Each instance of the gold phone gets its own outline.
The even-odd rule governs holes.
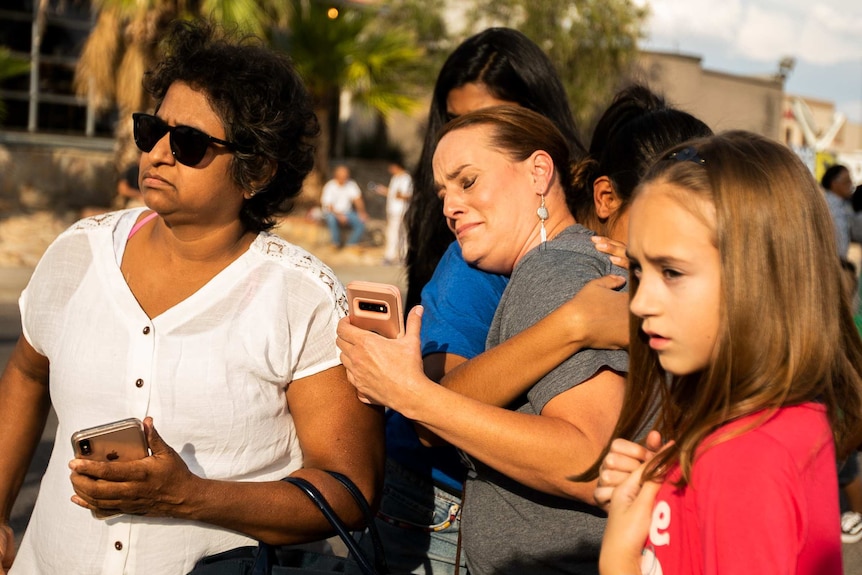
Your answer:
[[[77,431],[71,435],[73,450],[76,458],[87,459],[98,461],[128,461],[140,459],[149,456],[149,451],[144,430],[143,424],[138,418],[130,418]],[[98,519],[106,519],[120,514],[104,514],[93,510],[91,514]]]
[[[399,288],[393,285],[375,282],[357,281],[352,281],[346,286],[349,306],[350,321],[352,325],[377,333],[385,337],[394,339],[404,334],[404,325],[401,296]]]

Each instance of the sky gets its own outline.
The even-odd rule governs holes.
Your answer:
[[[702,68],[734,74],[749,75],[768,75],[778,72],[778,62],[785,56],[795,57],[795,66],[785,83],[785,93],[834,102],[837,109],[853,122],[862,123],[862,0],[633,0],[637,5],[649,7],[650,11],[646,26],[646,37],[640,44],[641,49],[676,52],[702,57]]]

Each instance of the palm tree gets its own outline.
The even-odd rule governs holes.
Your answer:
[[[28,60],[13,57],[10,50],[5,47],[0,47],[0,81],[5,79],[23,74],[28,72],[30,68]],[[0,125],[6,117],[6,110],[5,105],[0,99]]]
[[[329,117],[337,117],[339,97],[343,89],[350,91],[356,100],[385,115],[393,110],[408,111],[417,101],[410,96],[402,81],[405,69],[421,61],[422,52],[405,29],[380,25],[372,9],[357,9],[343,3],[339,16],[333,19],[325,6],[313,0],[147,0],[94,0],[93,5],[99,12],[97,23],[85,45],[76,72],[76,90],[101,110],[117,104],[122,120],[116,129],[119,142],[118,165],[124,165],[137,154],[131,143],[131,112],[147,108],[150,104],[141,86],[142,73],[158,58],[158,43],[170,21],[178,17],[208,17],[218,22],[270,40],[276,48],[286,49],[296,63],[316,100],[323,136],[318,146],[318,170],[324,170],[336,124],[329,121]]]
[[[384,118],[393,111],[411,111],[418,103],[413,85],[404,78],[421,63],[424,52],[417,44],[413,35],[408,29],[390,26],[379,18],[375,12],[367,8],[360,9],[344,6],[338,12],[331,12],[331,8],[316,2],[310,3],[305,0],[292,0],[293,14],[290,29],[283,35],[276,35],[273,39],[274,46],[285,50],[291,57],[304,78],[316,102],[316,112],[321,125],[321,138],[318,146],[317,167],[319,172],[325,172],[333,148],[332,143],[338,141],[339,129],[338,121],[341,97],[344,92],[349,94],[353,102],[373,110]]]

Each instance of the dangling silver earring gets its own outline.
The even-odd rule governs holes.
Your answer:
[[[547,239],[547,234],[545,226],[545,221],[549,218],[549,213],[545,205],[545,197],[543,194],[541,197],[541,203],[536,213],[540,221],[540,227],[541,225],[540,234],[541,242],[545,243]]]

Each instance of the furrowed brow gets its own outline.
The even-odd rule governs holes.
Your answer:
[[[436,179],[434,181],[435,190],[439,196],[440,191],[445,188],[445,181],[451,181],[457,178],[468,164],[462,164],[454,169],[452,172],[444,174],[444,183]]]
[[[447,180],[452,180],[457,178],[460,174],[469,164],[462,164],[454,169],[452,172],[446,174],[445,176]]]

